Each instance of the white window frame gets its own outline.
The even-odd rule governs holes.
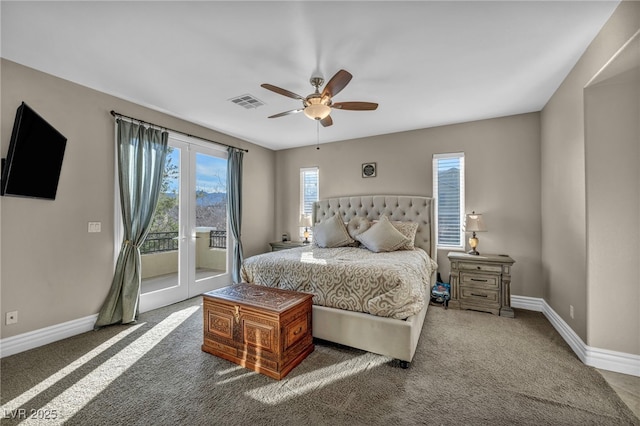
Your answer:
[[[432,162],[433,184],[433,197],[436,201],[435,208],[436,242],[438,249],[461,250],[465,250],[465,235],[464,228],[465,206],[465,161],[464,152],[457,152],[455,153],[448,153],[434,154]],[[459,196],[460,216],[459,220],[460,228],[459,244],[444,243],[440,241],[439,228],[439,187],[438,172],[440,160],[454,159],[453,158],[459,159],[460,165],[459,188]]]
[[[308,167],[300,168],[300,207],[299,209],[300,217],[305,214],[311,215],[313,213],[311,211],[307,212],[305,210],[305,204],[309,201],[319,201],[319,167],[315,166],[313,167]],[[306,199],[305,194],[305,181],[304,183],[305,173],[315,172],[317,181],[317,186],[316,199],[312,200]],[[304,234],[304,227],[299,227],[299,231],[298,236],[300,239],[304,239],[303,232]],[[309,228],[309,233],[312,234],[312,230],[313,229]]]

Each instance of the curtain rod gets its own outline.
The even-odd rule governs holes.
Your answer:
[[[111,110],[110,114],[115,117],[117,116],[125,118],[136,121],[142,124],[149,124],[149,125],[161,128],[190,137],[196,138],[204,141],[213,143],[246,152],[249,152],[248,149],[237,148],[237,147],[208,139],[193,135],[163,126],[152,123],[122,114]]]

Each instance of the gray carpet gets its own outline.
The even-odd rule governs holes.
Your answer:
[[[2,424],[19,424],[25,416],[41,417],[22,424],[121,425],[421,425],[640,425],[639,421],[596,370],[581,363],[541,313],[517,310],[515,320],[472,311],[445,310],[438,306],[430,306],[414,361],[409,369],[402,370],[395,360],[318,340],[315,350],[283,380],[277,381],[245,369],[201,351],[202,333],[201,298],[197,298],[144,314],[135,326],[114,326],[77,336],[1,360],[1,380]]]

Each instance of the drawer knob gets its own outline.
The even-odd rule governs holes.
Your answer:
[[[481,266],[477,266],[477,269],[480,270],[481,268]]]
[[[481,297],[487,298],[489,296],[484,294],[479,294],[471,293],[472,296]]]
[[[486,282],[489,281],[485,279],[481,279],[471,278],[471,281],[482,282]]]
[[[295,331],[293,333],[294,336],[300,334],[298,333],[302,332],[302,327],[300,327]]]

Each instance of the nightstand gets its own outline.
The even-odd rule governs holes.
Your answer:
[[[274,242],[269,242],[272,251],[276,251],[294,248],[308,245],[311,243],[305,243],[302,241],[278,241]]]
[[[451,289],[451,299],[448,305],[453,308],[464,309],[469,309],[487,312],[502,316],[514,318],[514,313],[510,305],[511,266],[516,262],[508,255],[473,255],[457,252],[449,252],[448,256],[451,266],[451,275],[450,279]]]

